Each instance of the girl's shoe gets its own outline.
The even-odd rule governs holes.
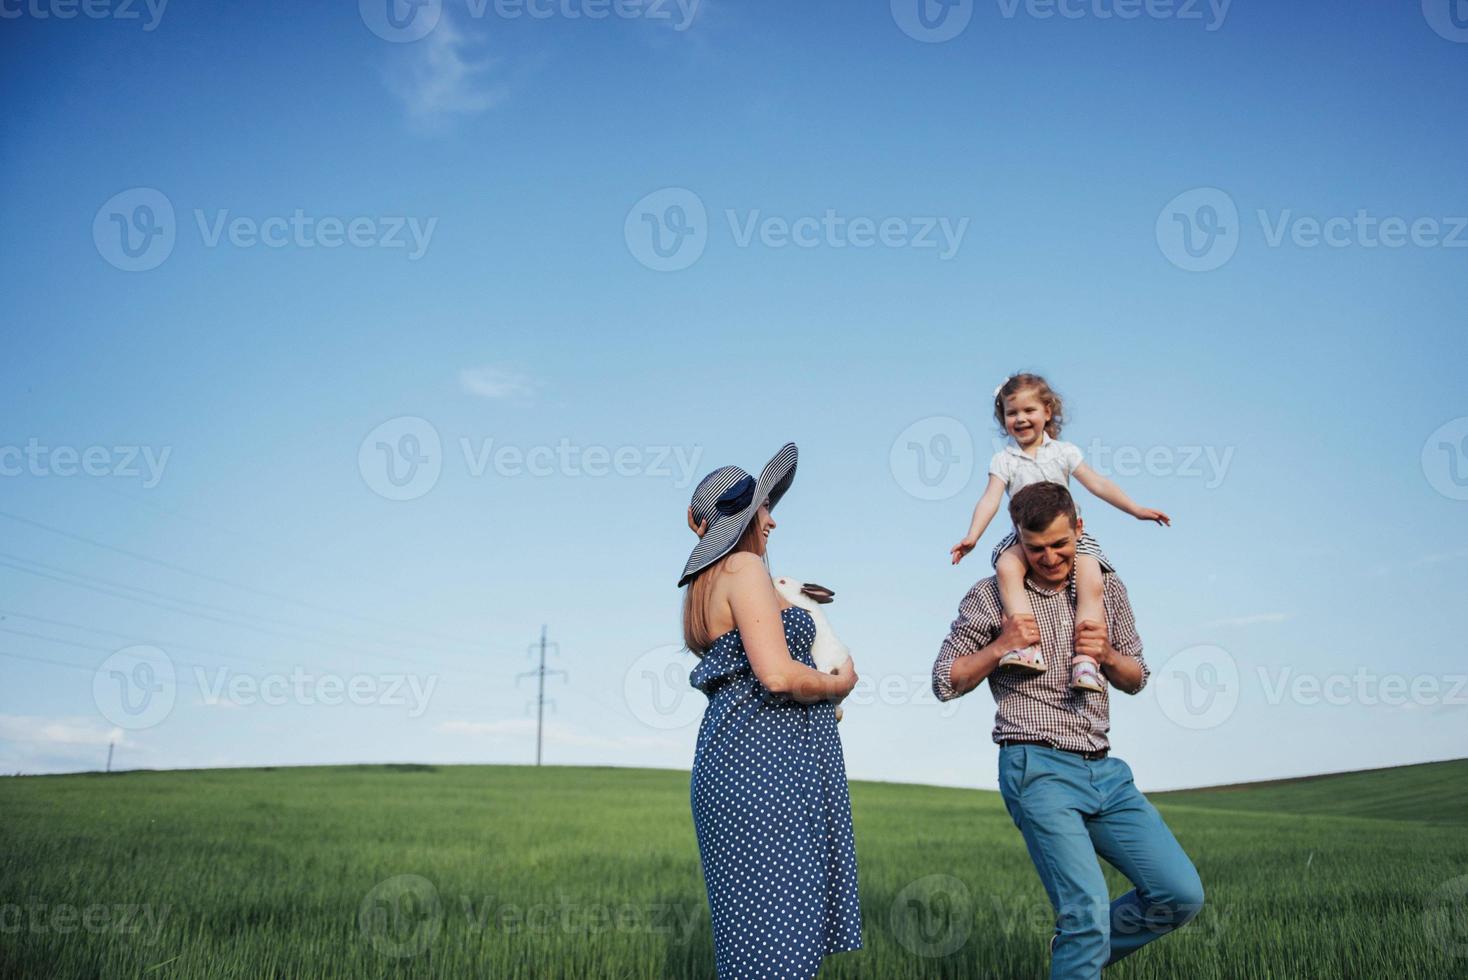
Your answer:
[[[1047,669],[1041,650],[1037,645],[1011,651],[1003,656],[999,662],[998,667],[1018,667],[1034,673],[1042,673]]]
[[[1105,685],[1095,664],[1089,661],[1083,660],[1073,663],[1071,683],[1071,688],[1086,690],[1099,693],[1105,691]]]

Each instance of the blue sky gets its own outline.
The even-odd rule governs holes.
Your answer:
[[[693,479],[726,462],[756,469],[788,438],[803,455],[771,545],[771,567],[836,589],[830,616],[871,685],[841,726],[852,777],[993,787],[992,702],[985,690],[943,707],[926,692],[931,659],[983,557],[948,567],[994,448],[988,394],[1011,370],[1042,370],[1070,402],[1067,433],[1140,502],[1171,513],[1171,530],[1140,524],[1079,491],[1088,522],[1129,584],[1155,683],[1113,703],[1114,741],[1147,788],[1216,783],[1461,756],[1468,725],[1461,630],[1468,446],[1464,384],[1468,196],[1454,166],[1468,149],[1460,102],[1468,34],[1447,4],[967,3],[917,20],[915,3],[729,3],[611,5],[429,2],[418,40],[394,40],[382,7],[347,3],[95,7],[110,16],[61,18],[57,0],[3,7],[5,292],[10,316],[0,381],[0,772],[96,769],[114,741],[117,768],[397,761],[525,763],[535,753],[526,650],[544,622],[559,645],[545,753],[549,763],[689,766],[701,695],[680,686],[677,576],[693,540],[682,521]],[[321,703],[355,683],[362,703]]]

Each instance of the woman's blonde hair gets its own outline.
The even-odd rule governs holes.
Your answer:
[[[1000,387],[994,397],[994,415],[1001,429],[1005,429],[1005,419],[1004,400],[1024,390],[1033,390],[1039,399],[1052,414],[1045,427],[1046,433],[1052,438],[1058,438],[1064,424],[1064,403],[1060,395],[1054,391],[1043,376],[1030,373],[1020,373],[1010,376]]]
[[[682,621],[685,648],[702,658],[717,637],[713,636],[709,624],[708,607],[717,575],[722,573],[725,564],[733,554],[741,552],[759,553],[759,524],[757,512],[745,529],[731,551],[698,573],[685,587]]]

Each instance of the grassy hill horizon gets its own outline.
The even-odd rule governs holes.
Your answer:
[[[0,779],[0,926],[0,976],[141,977],[575,976],[645,978],[712,977],[712,946],[684,771],[604,767],[442,766],[410,764],[89,773]],[[1196,922],[1108,971],[1110,979],[1468,975],[1462,904],[1468,885],[1468,759],[1150,795],[1200,869],[1209,901]],[[1020,838],[995,791],[852,781],[866,948],[827,959],[821,977],[1036,977],[1044,974],[1052,914]],[[1107,867],[1114,895],[1128,886]]]

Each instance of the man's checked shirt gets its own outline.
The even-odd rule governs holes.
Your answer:
[[[1013,666],[994,670],[987,678],[997,708],[992,740],[1016,739],[1044,741],[1055,747],[1075,751],[1109,751],[1109,691],[1093,692],[1069,688],[1074,629],[1074,588],[1046,592],[1027,579],[1025,584],[1041,636],[1041,648],[1048,670],[1038,675]],[[956,658],[975,653],[995,640],[1002,630],[1003,609],[996,578],[990,577],[977,582],[966,595],[933,667],[932,684],[935,695],[944,702],[959,695],[951,683],[951,668]],[[1123,655],[1137,659],[1142,666],[1142,685],[1146,684],[1149,674],[1126,589],[1116,574],[1103,574],[1103,594],[1110,644]]]

